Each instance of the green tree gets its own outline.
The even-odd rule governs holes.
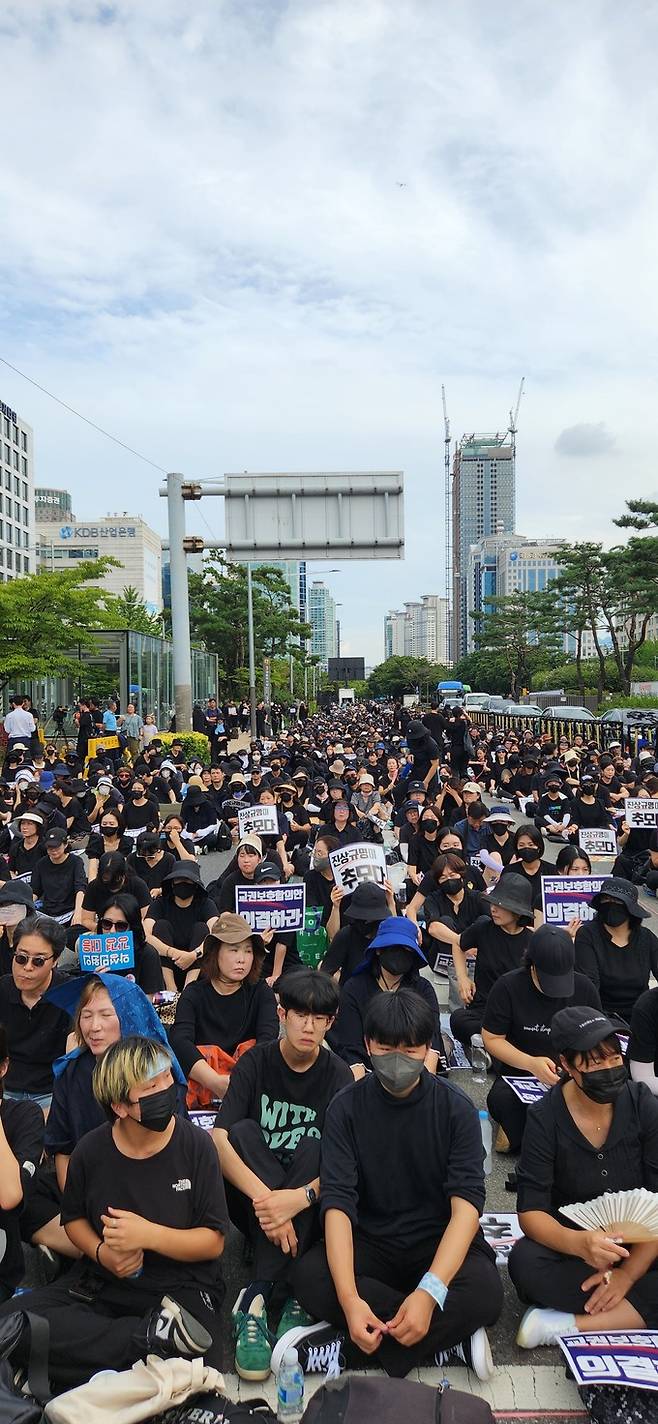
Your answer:
[[[106,596],[99,583],[116,561],[109,557],[83,563],[73,569],[41,572],[0,585],[0,690],[4,691],[11,684],[36,678],[78,676],[84,673],[85,661],[74,654],[77,645],[90,650],[95,646],[89,630],[108,626],[104,604]]]
[[[556,584],[564,599],[568,612],[569,629],[576,639],[576,666],[578,670],[578,688],[582,697],[584,691],[583,644],[585,631],[591,632],[597,656],[597,692],[601,698],[607,686],[606,652],[602,644],[601,634],[606,574],[602,544],[586,541],[567,546],[555,556],[561,572]]]
[[[248,657],[247,568],[243,563],[230,563],[217,552],[205,559],[203,574],[189,574],[191,631],[193,638],[218,655],[221,690],[237,696],[245,695],[248,684]],[[291,602],[288,584],[278,569],[265,565],[252,568],[255,655],[257,672],[260,678],[263,657],[279,658],[292,655],[294,663],[303,668],[306,662],[306,644],[311,636],[311,627],[302,621]]]
[[[509,595],[484,599],[484,610],[473,615],[477,630],[476,636],[478,647],[495,652],[505,660],[509,672],[511,696],[518,699],[524,686],[531,688],[532,673],[550,661],[557,662],[564,639],[564,611],[557,592],[550,588],[540,593],[516,591]]]
[[[129,585],[124,587],[121,594],[117,596],[106,596],[105,606],[108,617],[108,626],[134,631],[159,637],[163,637],[163,622],[161,617],[151,614],[144,600],[134,586]]]
[[[420,698],[426,700],[433,694],[438,682],[445,679],[449,675],[444,667],[430,663],[427,659],[403,655],[395,655],[375,667],[367,680],[368,694],[373,697],[399,698],[404,694],[419,691]]]
[[[612,656],[619,673],[622,691],[630,695],[633,664],[646,639],[650,619],[658,610],[658,538],[654,536],[632,537],[625,546],[616,546],[603,554],[604,588],[602,604],[602,614],[612,645]]]
[[[499,695],[508,695],[510,688],[510,676],[507,660],[496,652],[486,649],[480,649],[467,654],[455,664],[448,676],[469,686],[475,691],[483,691]]]

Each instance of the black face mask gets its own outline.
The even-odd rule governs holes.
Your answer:
[[[412,969],[416,957],[411,951],[402,947],[393,946],[380,952],[379,958],[381,967],[385,972],[394,976],[403,976]]]
[[[619,1097],[627,1083],[628,1079],[626,1068],[621,1066],[613,1068],[594,1070],[582,1072],[582,1090],[593,1102],[601,1104],[611,1104]]]
[[[456,876],[444,880],[440,882],[440,887],[442,891],[448,895],[456,895],[462,888],[462,881],[460,877]]]
[[[516,853],[519,859],[524,863],[531,863],[540,858],[540,854],[539,850],[533,847],[523,847],[525,848],[517,849]]]
[[[612,902],[604,902],[599,907],[598,914],[602,922],[610,927],[620,927],[628,918],[628,911],[624,905]]]
[[[169,1087],[152,1094],[142,1096],[138,1099],[140,1107],[140,1125],[148,1130],[160,1133],[164,1132],[168,1127],[176,1107],[176,1085],[172,1083]]]
[[[421,825],[424,832],[430,834],[437,830],[438,825],[438,821],[432,817],[422,819]]]

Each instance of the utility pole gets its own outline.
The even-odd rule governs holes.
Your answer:
[[[185,543],[185,508],[183,494],[183,476],[179,473],[168,473],[166,479],[168,514],[170,566],[175,715],[177,732],[182,734],[192,729],[191,652],[187,566]]]
[[[256,685],[254,629],[253,604],[252,569],[251,562],[247,561],[247,568],[248,631],[249,659],[249,688],[251,739],[256,740]]]

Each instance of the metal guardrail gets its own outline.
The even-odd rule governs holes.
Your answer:
[[[619,741],[624,750],[628,749],[633,756],[637,755],[639,738],[649,739],[652,728],[634,727],[615,721],[584,720],[540,717],[534,715],[526,717],[501,713],[486,713],[474,719],[497,731],[514,732],[532,731],[534,735],[543,732],[549,732],[557,747],[560,737],[565,736],[571,744],[575,736],[581,735],[585,742],[595,741],[601,750],[607,749],[612,742]],[[653,741],[655,746],[656,734],[654,729]]]

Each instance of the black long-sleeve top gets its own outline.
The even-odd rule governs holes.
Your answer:
[[[376,994],[381,992],[373,971],[367,970],[352,976],[342,990],[337,1018],[327,1037],[332,1048],[350,1065],[361,1063],[369,1068],[370,1060],[364,1040],[364,1021],[370,999]],[[440,1032],[440,1017],[439,1006],[433,986],[418,973],[413,972],[404,977],[403,984],[425,1000],[435,1016],[435,1028],[431,1047],[441,1053],[443,1048]]]
[[[404,1099],[391,1096],[372,1074],[340,1091],[327,1108],[322,1136],[320,1178],[322,1216],[331,1208],[344,1212],[362,1235],[395,1242],[398,1249],[431,1237],[440,1238],[450,1219],[452,1196],[471,1202],[480,1215],[484,1206],[483,1148],[477,1110],[458,1087],[423,1070],[417,1087]]]
[[[618,1015],[629,1024],[635,1003],[648,987],[650,972],[658,979],[658,939],[645,925],[639,924],[632,931],[629,943],[626,947],[616,946],[597,916],[594,920],[583,924],[576,935],[575,946],[576,968],[588,977],[599,991],[604,1011],[608,1014]]]

